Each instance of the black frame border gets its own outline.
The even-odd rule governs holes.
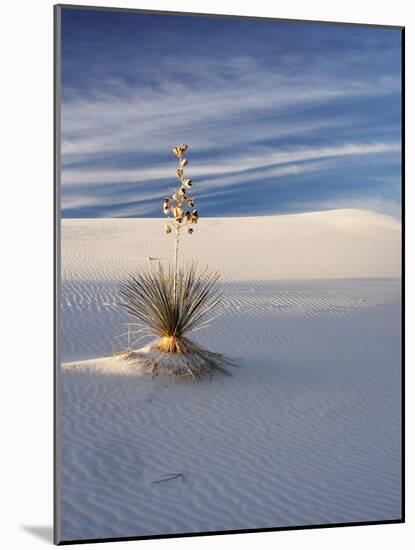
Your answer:
[[[53,41],[53,159],[53,212],[54,304],[53,351],[54,356],[53,373],[54,392],[53,397],[53,450],[54,456],[53,477],[54,481],[53,498],[53,541],[55,545],[85,544],[96,543],[196,537],[222,535],[320,529],[325,528],[371,526],[405,523],[405,481],[406,477],[405,448],[405,270],[405,26],[313,20],[278,18],[255,16],[155,10],[69,4],[54,4],[53,9],[54,20]],[[109,11],[164,15],[237,19],[248,19],[262,21],[271,21],[283,23],[298,23],[393,29],[401,31],[401,207],[402,224],[401,237],[401,294],[402,298],[401,311],[401,481],[401,518],[388,520],[352,522],[249,529],[163,534],[143,536],[117,537],[93,539],[60,540],[60,500],[59,467],[60,458],[59,445],[59,426],[57,410],[58,405],[60,356],[59,342],[60,324],[60,256],[61,188],[61,143],[60,139],[61,95],[60,71],[61,67],[61,9],[71,9],[93,11]]]

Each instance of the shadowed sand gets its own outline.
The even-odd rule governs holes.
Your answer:
[[[60,428],[62,436],[62,539],[73,539],[143,535],[391,519],[400,518],[400,223],[391,218],[364,211],[349,210],[264,218],[201,220],[196,234],[183,242],[183,258],[196,256],[200,264],[221,268],[224,296],[219,317],[206,330],[195,333],[194,338],[209,349],[235,357],[241,368],[232,370],[233,378],[220,377],[195,383],[176,383],[160,375],[153,379],[120,357],[104,357],[122,347],[120,323],[127,320],[115,304],[118,300],[118,280],[128,272],[151,264],[149,257],[169,258],[171,241],[161,232],[162,220],[62,220],[62,351]]]

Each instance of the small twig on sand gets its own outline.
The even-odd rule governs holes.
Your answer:
[[[153,483],[158,483],[166,481],[169,481],[177,478],[181,478],[183,483],[184,481],[185,483],[185,475],[182,473],[174,473],[172,474],[165,474],[167,475],[163,478],[158,480],[154,480]]]

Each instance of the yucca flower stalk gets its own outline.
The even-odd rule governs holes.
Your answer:
[[[195,262],[186,266],[179,266],[179,246],[181,233],[186,227],[188,235],[193,233],[193,227],[198,221],[198,213],[195,209],[195,201],[190,192],[192,181],[184,175],[184,167],[189,163],[183,156],[188,147],[184,144],[172,149],[178,159],[176,174],[181,183],[171,196],[164,197],[163,211],[168,218],[165,228],[166,234],[175,234],[173,263],[166,269],[159,263],[157,268],[137,274],[133,274],[121,284],[120,293],[123,300],[120,304],[135,321],[136,333],[155,338],[146,353],[131,352],[131,345],[125,357],[142,365],[155,376],[161,368],[169,375],[175,377],[196,379],[206,374],[212,375],[217,372],[228,374],[227,368],[235,365],[233,361],[217,353],[210,352],[188,338],[186,334],[207,326],[212,319],[221,297],[218,287],[218,273],[205,270],[202,275],[198,270]]]
[[[187,226],[187,233],[192,234],[194,230],[190,225],[197,224],[198,220],[198,212],[194,209],[195,205],[195,200],[192,196],[191,190],[192,184],[192,180],[186,177],[184,168],[189,164],[188,160],[183,156],[189,147],[185,144],[182,144],[171,149],[178,159],[178,166],[176,170],[176,175],[181,183],[170,197],[165,197],[163,204],[163,211],[169,218],[165,228],[167,234],[172,233],[172,227],[175,233],[174,250],[174,292],[176,292],[180,234],[183,229]]]

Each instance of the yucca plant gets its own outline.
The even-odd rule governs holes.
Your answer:
[[[171,376],[183,378],[189,377],[195,379],[207,374],[212,375],[216,372],[229,374],[227,368],[235,365],[233,361],[220,354],[211,352],[192,341],[186,336],[189,332],[203,328],[210,322],[220,301],[220,293],[217,285],[219,274],[205,270],[203,274],[199,273],[195,262],[182,268],[178,265],[180,233],[186,226],[188,235],[193,233],[193,225],[198,222],[198,212],[194,209],[195,200],[190,194],[191,180],[184,175],[184,168],[189,162],[182,157],[188,146],[183,144],[172,149],[180,161],[176,173],[180,181],[180,187],[169,197],[164,198],[163,211],[169,218],[165,228],[167,234],[175,232],[173,265],[166,269],[159,263],[157,268],[137,274],[133,274],[121,284],[120,291],[122,299],[121,305],[129,315],[135,318],[136,332],[153,338],[149,354],[136,354],[129,349],[128,359],[136,360],[156,376],[161,368]]]

